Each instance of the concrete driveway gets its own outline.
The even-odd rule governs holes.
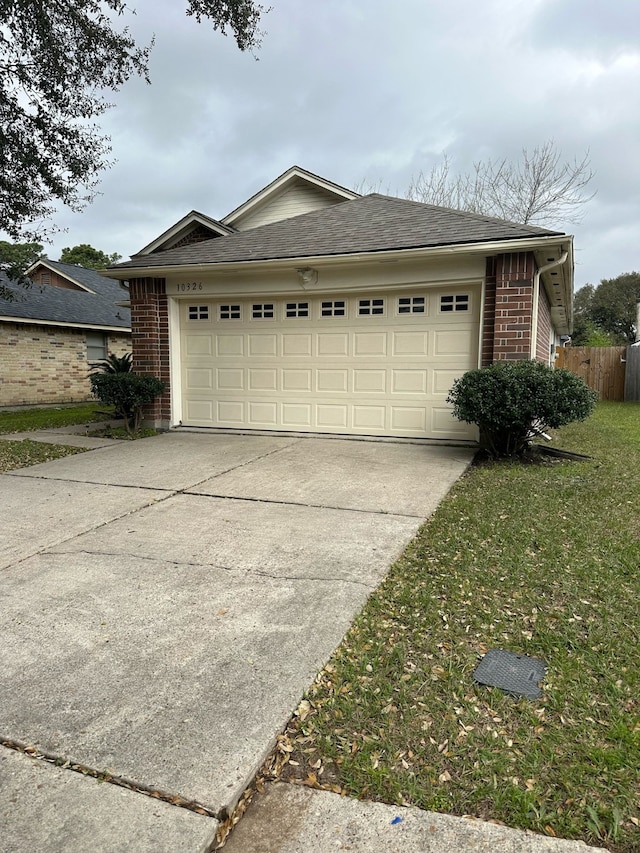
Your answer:
[[[0,736],[6,741],[34,747],[51,758],[130,780],[134,787],[205,807],[206,816],[29,757],[6,747],[0,748],[0,809],[5,817],[2,849],[150,853],[205,850],[212,843],[219,819],[232,810],[308,687],[388,568],[472,459],[469,449],[401,443],[289,437],[170,433],[132,443],[121,443],[0,476],[1,632]]]

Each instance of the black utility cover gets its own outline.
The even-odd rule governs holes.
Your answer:
[[[538,659],[501,650],[489,650],[485,655],[474,672],[474,679],[480,684],[497,687],[508,693],[533,699],[539,698],[543,693],[538,685],[544,678],[547,668],[545,662]]]

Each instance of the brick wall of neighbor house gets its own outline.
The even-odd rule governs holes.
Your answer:
[[[551,349],[552,335],[550,304],[547,294],[541,282],[539,288],[537,327],[536,354],[536,359],[547,364],[551,363],[552,355]]]
[[[89,367],[87,359],[86,331],[52,326],[40,326],[18,323],[0,323],[0,362],[2,369],[0,380],[0,406],[27,405],[35,404],[81,402],[92,399],[88,377]],[[130,335],[113,334],[108,336],[108,351],[120,356],[131,349]]]
[[[500,254],[495,258],[495,313],[493,333],[493,348],[492,361],[505,360],[518,360],[530,358],[531,346],[533,299],[533,283],[535,267],[535,260],[532,252]]]
[[[130,279],[129,286],[132,326],[135,330],[132,334],[133,366],[137,372],[155,376],[166,383],[165,393],[146,408],[144,412],[145,422],[157,428],[169,426],[171,421],[168,304],[165,279],[148,278]]]

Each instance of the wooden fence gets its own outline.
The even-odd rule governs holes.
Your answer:
[[[625,401],[640,401],[640,346],[627,347],[626,360],[626,369],[624,397]]]
[[[598,392],[601,400],[618,401],[625,401],[625,370],[628,351],[640,349],[622,346],[616,347],[575,347],[557,348],[558,357],[555,364],[556,368],[565,368],[582,377],[589,386]]]

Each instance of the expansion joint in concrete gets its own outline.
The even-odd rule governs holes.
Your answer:
[[[127,778],[89,767],[71,758],[58,755],[40,749],[34,746],[0,735],[0,746],[22,753],[35,761],[45,761],[62,770],[67,770],[133,791],[154,799],[158,799],[170,804],[196,813],[200,815],[220,820],[228,817],[224,809],[222,815],[197,802],[173,793],[154,788]]]

